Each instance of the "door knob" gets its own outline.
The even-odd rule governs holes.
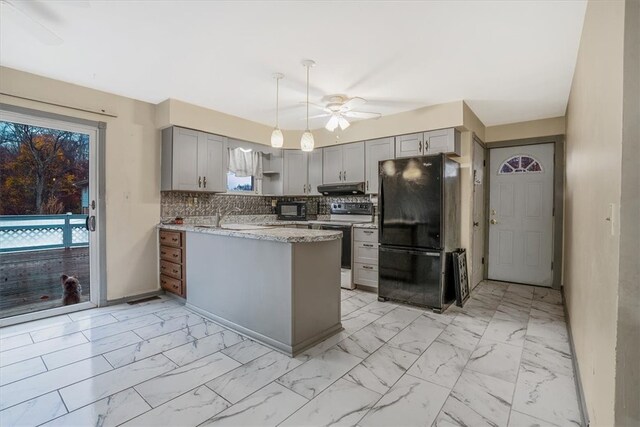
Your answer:
[[[499,222],[495,219],[491,219],[490,222],[492,224],[496,224]]]
[[[475,227],[479,227],[479,222],[473,222],[473,226]]]

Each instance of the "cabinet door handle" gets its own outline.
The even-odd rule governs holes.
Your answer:
[[[343,178],[346,182],[346,171],[343,171]]]
[[[373,267],[365,265],[362,266],[364,269],[373,270]]]
[[[342,171],[340,171],[339,174],[339,181],[342,181]]]
[[[419,141],[419,153],[422,153],[422,143],[423,142]]]
[[[201,188],[202,183],[202,179],[199,175],[198,180],[198,187]]]
[[[372,244],[363,244],[364,247],[374,247],[374,245]]]
[[[366,184],[366,189],[368,192],[369,188],[369,182],[367,179]]]
[[[203,187],[206,188],[207,184],[206,176],[204,177],[203,178]]]
[[[373,231],[368,230],[364,230],[363,233],[368,234],[373,234]]]

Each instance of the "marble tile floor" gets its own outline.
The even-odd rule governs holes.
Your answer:
[[[117,426],[319,426],[330,425],[353,426],[579,426],[581,420],[575,387],[571,355],[560,293],[553,290],[485,281],[474,290],[464,309],[453,306],[442,314],[389,302],[378,302],[375,294],[341,289],[343,331],[292,359],[190,312],[178,300],[166,297],[138,305],[124,304],[69,314],[0,329],[0,426]]]

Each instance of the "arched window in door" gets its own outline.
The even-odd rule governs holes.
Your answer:
[[[517,155],[511,157],[503,162],[498,170],[498,174],[502,175],[509,174],[534,173],[542,173],[543,169],[540,163],[533,157],[526,155]]]

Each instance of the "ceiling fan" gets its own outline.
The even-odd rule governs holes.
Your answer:
[[[325,128],[333,133],[339,126],[343,131],[350,126],[349,118],[361,119],[381,118],[381,113],[358,111],[354,110],[367,102],[365,99],[358,97],[349,98],[344,95],[331,95],[324,98],[328,101],[326,105],[309,104],[321,109],[326,113],[309,117],[312,118],[330,117],[325,126]]]

